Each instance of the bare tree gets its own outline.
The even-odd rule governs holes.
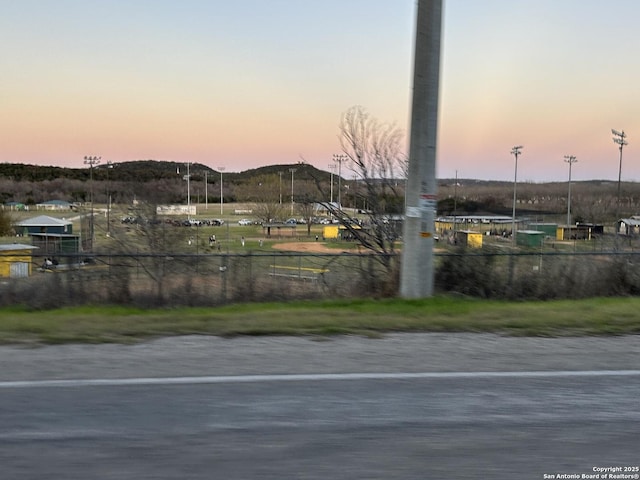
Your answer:
[[[404,203],[404,177],[406,170],[406,155],[403,150],[404,133],[395,125],[383,123],[374,118],[362,106],[353,106],[343,113],[339,125],[339,137],[342,149],[348,158],[347,166],[355,175],[358,188],[354,189],[357,196],[356,204],[361,203],[364,207],[361,212],[367,217],[365,222],[356,221],[355,212],[350,212],[338,205],[325,202],[325,206],[341,223],[348,231],[351,236],[372,252],[384,254],[378,257],[387,269],[391,267],[390,255],[394,253],[401,228],[399,222]]]
[[[355,182],[351,183],[350,193],[354,196],[353,205],[362,205],[361,209],[348,209],[337,203],[321,202],[330,214],[339,221],[346,235],[374,254],[361,270],[364,287],[369,293],[378,291],[383,294],[388,294],[396,291],[399,277],[399,262],[395,260],[396,246],[402,232],[402,215],[404,208],[404,195],[406,164],[406,155],[403,150],[404,133],[395,125],[383,123],[374,118],[361,106],[353,106],[343,113],[339,125],[339,138],[342,149],[347,158],[345,166],[355,174]],[[363,214],[365,219],[360,219]]]
[[[12,217],[9,211],[8,211],[3,208],[0,211],[0,236],[8,236],[14,234],[13,221]]]
[[[271,174],[270,175],[261,175],[253,178],[248,182],[238,186],[236,189],[238,196],[248,199],[253,204],[252,208],[254,216],[265,225],[276,220],[281,220],[284,213],[283,205],[279,201],[279,176]]]

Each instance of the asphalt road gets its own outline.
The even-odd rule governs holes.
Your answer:
[[[637,337],[566,339],[514,339],[485,335],[397,335],[378,340],[351,337],[319,342],[296,338],[222,340],[209,338],[168,339],[137,346],[74,346],[38,348],[2,347],[0,381],[0,477],[10,479],[175,479],[282,479],[417,479],[428,478],[539,479],[561,474],[592,474],[594,467],[633,466],[640,464],[640,378]]]

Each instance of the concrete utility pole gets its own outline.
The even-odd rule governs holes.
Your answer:
[[[410,134],[410,144],[405,218],[403,232],[404,238],[401,276],[400,295],[405,298],[423,298],[432,296],[434,285],[433,248],[436,211],[437,207],[436,184],[436,152],[441,44],[442,0],[419,0],[417,7],[417,20],[414,60],[413,95]]]

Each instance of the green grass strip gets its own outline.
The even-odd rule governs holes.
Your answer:
[[[366,300],[309,301],[285,303],[252,303],[209,308],[141,309],[118,307],[78,307],[44,311],[31,311],[19,308],[0,309],[0,343],[9,344],[39,343],[44,344],[71,343],[131,343],[159,337],[196,334],[223,336],[254,335],[341,335],[352,334],[376,337],[391,332],[482,332],[522,336],[572,336],[640,334],[640,298],[604,298],[539,302],[504,302],[442,297],[422,300],[404,300],[400,299]]]

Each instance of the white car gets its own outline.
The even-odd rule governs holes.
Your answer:
[[[254,223],[251,220],[247,219],[242,219],[238,221],[238,224],[244,226],[251,225]]]

